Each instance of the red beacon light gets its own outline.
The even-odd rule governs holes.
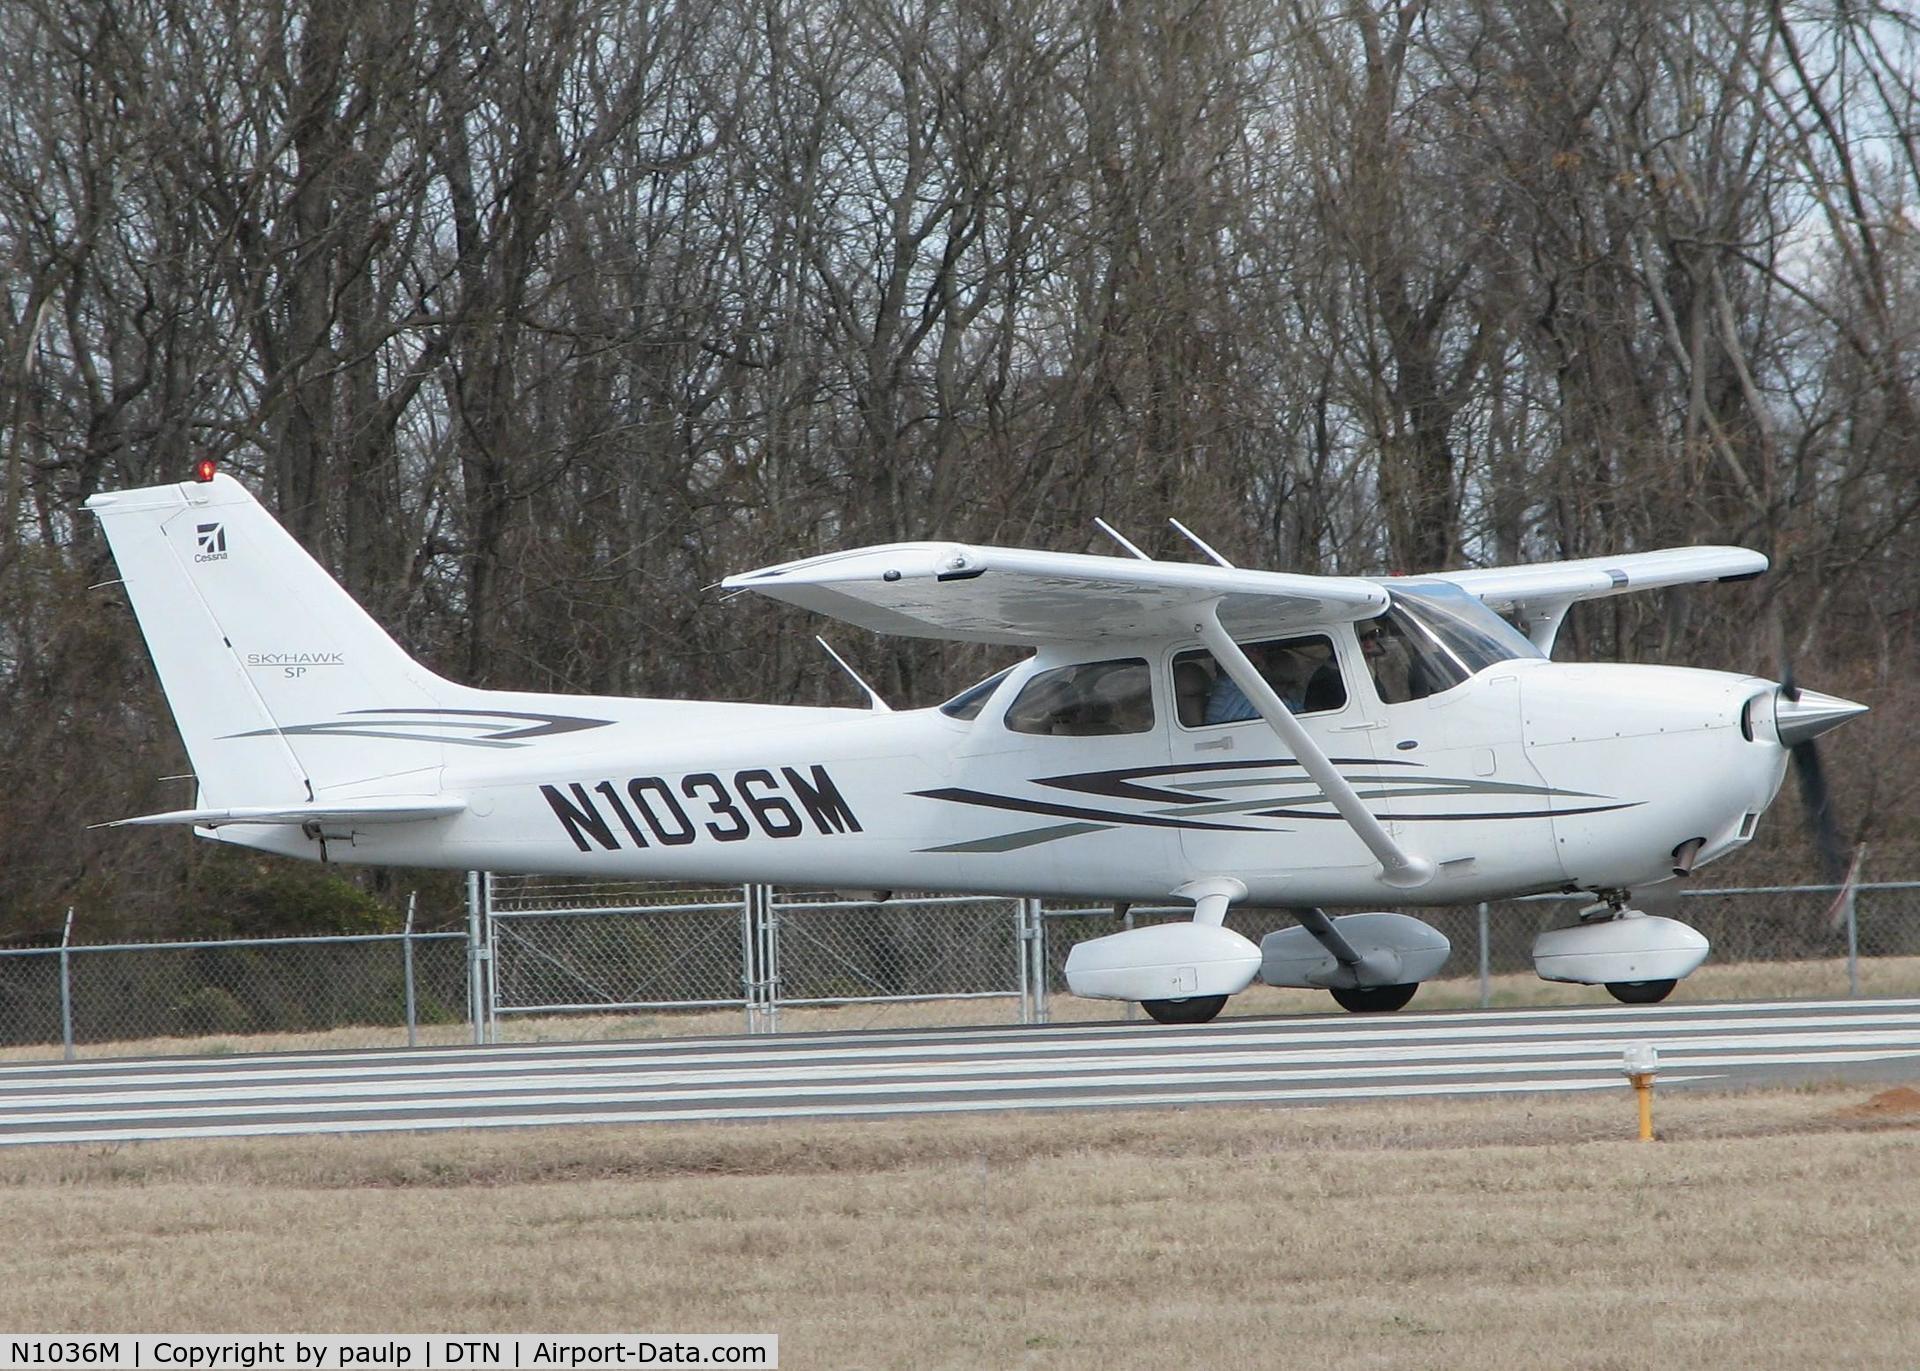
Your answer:
[[[203,483],[212,482],[217,472],[217,464],[213,459],[204,458],[196,461],[193,466],[193,480]]]

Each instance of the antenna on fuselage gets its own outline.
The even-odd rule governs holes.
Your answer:
[[[891,707],[845,659],[821,635],[815,635],[816,641],[853,681],[869,697],[871,710],[878,712],[892,712]]]
[[[1233,569],[1233,564],[1176,518],[1169,517],[1168,522],[1178,532],[1194,545],[1205,555],[1218,565],[1224,568]]]
[[[1099,528],[1118,543],[1135,558],[1145,561],[1154,560],[1102,518],[1096,516],[1093,521]]]

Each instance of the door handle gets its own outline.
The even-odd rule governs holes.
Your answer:
[[[1236,744],[1233,736],[1223,736],[1194,744],[1194,751],[1221,750],[1232,750]]]

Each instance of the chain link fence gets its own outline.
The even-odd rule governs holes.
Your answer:
[[[74,946],[60,948],[0,950],[0,1050],[45,1045],[72,1057],[83,1048],[109,1045],[119,1052],[164,1052],[190,1042],[194,1051],[261,1050],[323,1035],[330,1047],[418,1041],[424,1027],[459,1028],[468,1022],[466,937],[456,932],[389,935]]]
[[[743,892],[738,888],[723,892],[622,893],[617,903],[529,901],[495,885],[490,913],[494,1014],[744,1007]]]
[[[1075,908],[1001,898],[905,895],[882,903],[757,887],[698,890],[475,879],[466,932],[0,949],[0,1054],[15,1057],[362,1046],[586,1035],[580,1015],[598,1015],[592,1034],[636,1037],[675,1030],[728,1031],[728,1013],[754,1032],[778,1028],[782,1009],[1007,1000],[1002,1018],[1045,1021],[1072,944],[1128,927],[1190,917],[1189,907]],[[1920,883],[1870,883],[1841,900],[1836,887],[1766,887],[1688,892],[1676,914],[1714,944],[1698,984],[1712,995],[1837,995],[1841,993],[1920,993]],[[1530,949],[1537,932],[1573,922],[1583,901],[1548,897],[1478,906],[1408,910],[1436,925],[1455,946],[1444,980],[1460,989],[1451,1003],[1506,1003],[1501,977],[1532,982]],[[1281,910],[1236,909],[1228,923],[1253,940],[1294,921]],[[1742,967],[1772,977],[1742,982],[1731,974]],[[937,1022],[945,1011],[926,1009],[916,1022]]]

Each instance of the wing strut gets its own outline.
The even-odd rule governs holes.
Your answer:
[[[1371,852],[1382,864],[1382,879],[1396,888],[1415,888],[1431,880],[1436,869],[1432,861],[1403,851],[1326,755],[1288,709],[1217,619],[1217,601],[1195,627],[1221,666]]]

